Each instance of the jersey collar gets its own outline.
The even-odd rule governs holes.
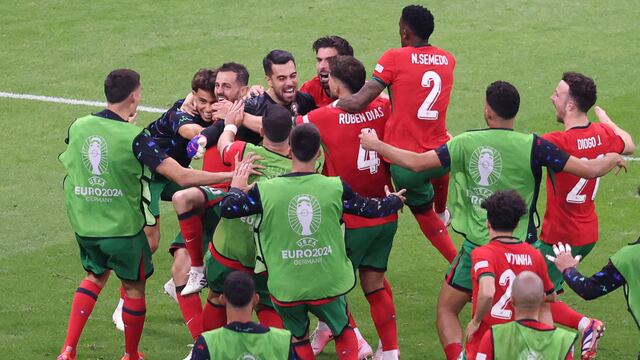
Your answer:
[[[127,122],[127,121],[114,112],[108,109],[105,109],[92,115],[96,116],[117,121]]]

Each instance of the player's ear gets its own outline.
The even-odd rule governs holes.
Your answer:
[[[260,298],[259,294],[255,293],[252,302],[252,307],[256,307],[258,305]]]
[[[270,88],[271,86],[272,88],[272,82],[271,77],[270,77],[266,75],[265,74],[265,79],[267,82]]]
[[[260,127],[259,133],[261,137],[262,138],[266,137],[265,136],[263,127]]]
[[[489,231],[491,230],[491,225],[489,221],[487,219],[486,224],[486,226]]]
[[[222,306],[226,306],[227,305],[227,301],[225,296],[223,295],[225,294],[221,294],[219,297],[219,301]]]
[[[240,94],[242,98],[244,98],[248,95],[249,91],[249,87],[247,86],[242,86],[240,90]]]

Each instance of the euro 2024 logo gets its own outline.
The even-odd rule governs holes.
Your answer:
[[[289,223],[293,231],[294,231],[300,235],[309,236],[318,231],[321,221],[321,209],[318,201],[314,196],[306,194],[300,194],[291,199],[288,208],[288,215]]]
[[[500,179],[503,163],[501,154],[495,148],[488,146],[480,146],[473,151],[469,163],[469,172],[474,182],[479,186],[465,190],[473,206],[480,210],[480,204],[494,193],[488,187],[494,184]]]
[[[104,186],[107,182],[99,175],[106,174],[108,167],[108,160],[107,143],[103,137],[96,135],[92,135],[86,139],[82,149],[82,159],[85,166],[91,173],[93,176],[89,178],[89,183],[92,185],[97,185]]]

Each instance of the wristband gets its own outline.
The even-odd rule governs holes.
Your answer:
[[[229,131],[236,135],[238,130],[237,126],[233,124],[228,124],[224,127],[223,131]]]

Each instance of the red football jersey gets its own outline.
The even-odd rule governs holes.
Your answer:
[[[203,170],[210,172],[229,172],[234,170],[230,165],[225,165],[222,161],[220,153],[217,146],[213,146],[207,149],[203,157]],[[231,182],[226,182],[224,183],[211,185],[216,189],[227,190]]]
[[[474,249],[472,253],[472,282],[473,286],[472,297],[472,311],[474,315],[476,311],[478,292],[478,282],[481,276],[493,276],[495,285],[495,291],[492,308],[488,314],[483,318],[479,329],[466,344],[467,357],[473,360],[483,335],[492,325],[504,323],[514,320],[514,310],[511,303],[511,287],[516,276],[524,271],[531,271],[537,274],[543,281],[545,293],[550,294],[555,288],[548,275],[545,261],[541,253],[531,245],[525,242],[507,243],[496,239],[487,244]]]
[[[385,124],[391,113],[390,103],[387,99],[377,98],[361,111],[356,113],[349,113],[334,107],[325,107],[314,110],[302,117],[297,117],[297,123],[312,123],[318,127],[325,150],[325,174],[329,176],[339,176],[359,194],[368,197],[385,197],[384,186],[392,187],[388,165],[373,151],[365,151],[360,145],[359,135],[362,128],[373,128],[381,137],[384,133]],[[397,213],[383,218],[368,219],[344,213],[343,218],[347,228],[357,228],[373,226],[382,224],[397,220]]]
[[[553,186],[551,177],[547,175],[547,207],[544,217],[540,239],[546,243],[553,244],[561,242],[576,246],[581,246],[594,243],[598,240],[598,221],[596,213],[594,200],[596,196],[600,179],[584,179],[565,172],[554,173],[555,181],[555,191]],[[597,123],[590,123],[584,127],[575,127],[565,131],[554,132],[543,135],[543,138],[553,143],[566,152],[576,157],[593,159],[609,152],[621,153],[624,149],[624,143],[621,137],[615,134],[613,130],[605,124]]]
[[[320,77],[316,76],[303,84],[299,90],[312,96],[315,102],[317,107],[322,107],[331,103],[333,99],[327,95],[322,86],[319,78]]]
[[[372,76],[390,87],[390,95],[393,106],[393,111],[390,119],[387,123],[384,141],[394,146],[416,152],[422,152],[436,148],[449,140],[446,127],[446,114],[450,99],[450,95],[454,79],[453,75],[456,61],[452,54],[433,46],[405,47],[387,50],[379,60]]]

